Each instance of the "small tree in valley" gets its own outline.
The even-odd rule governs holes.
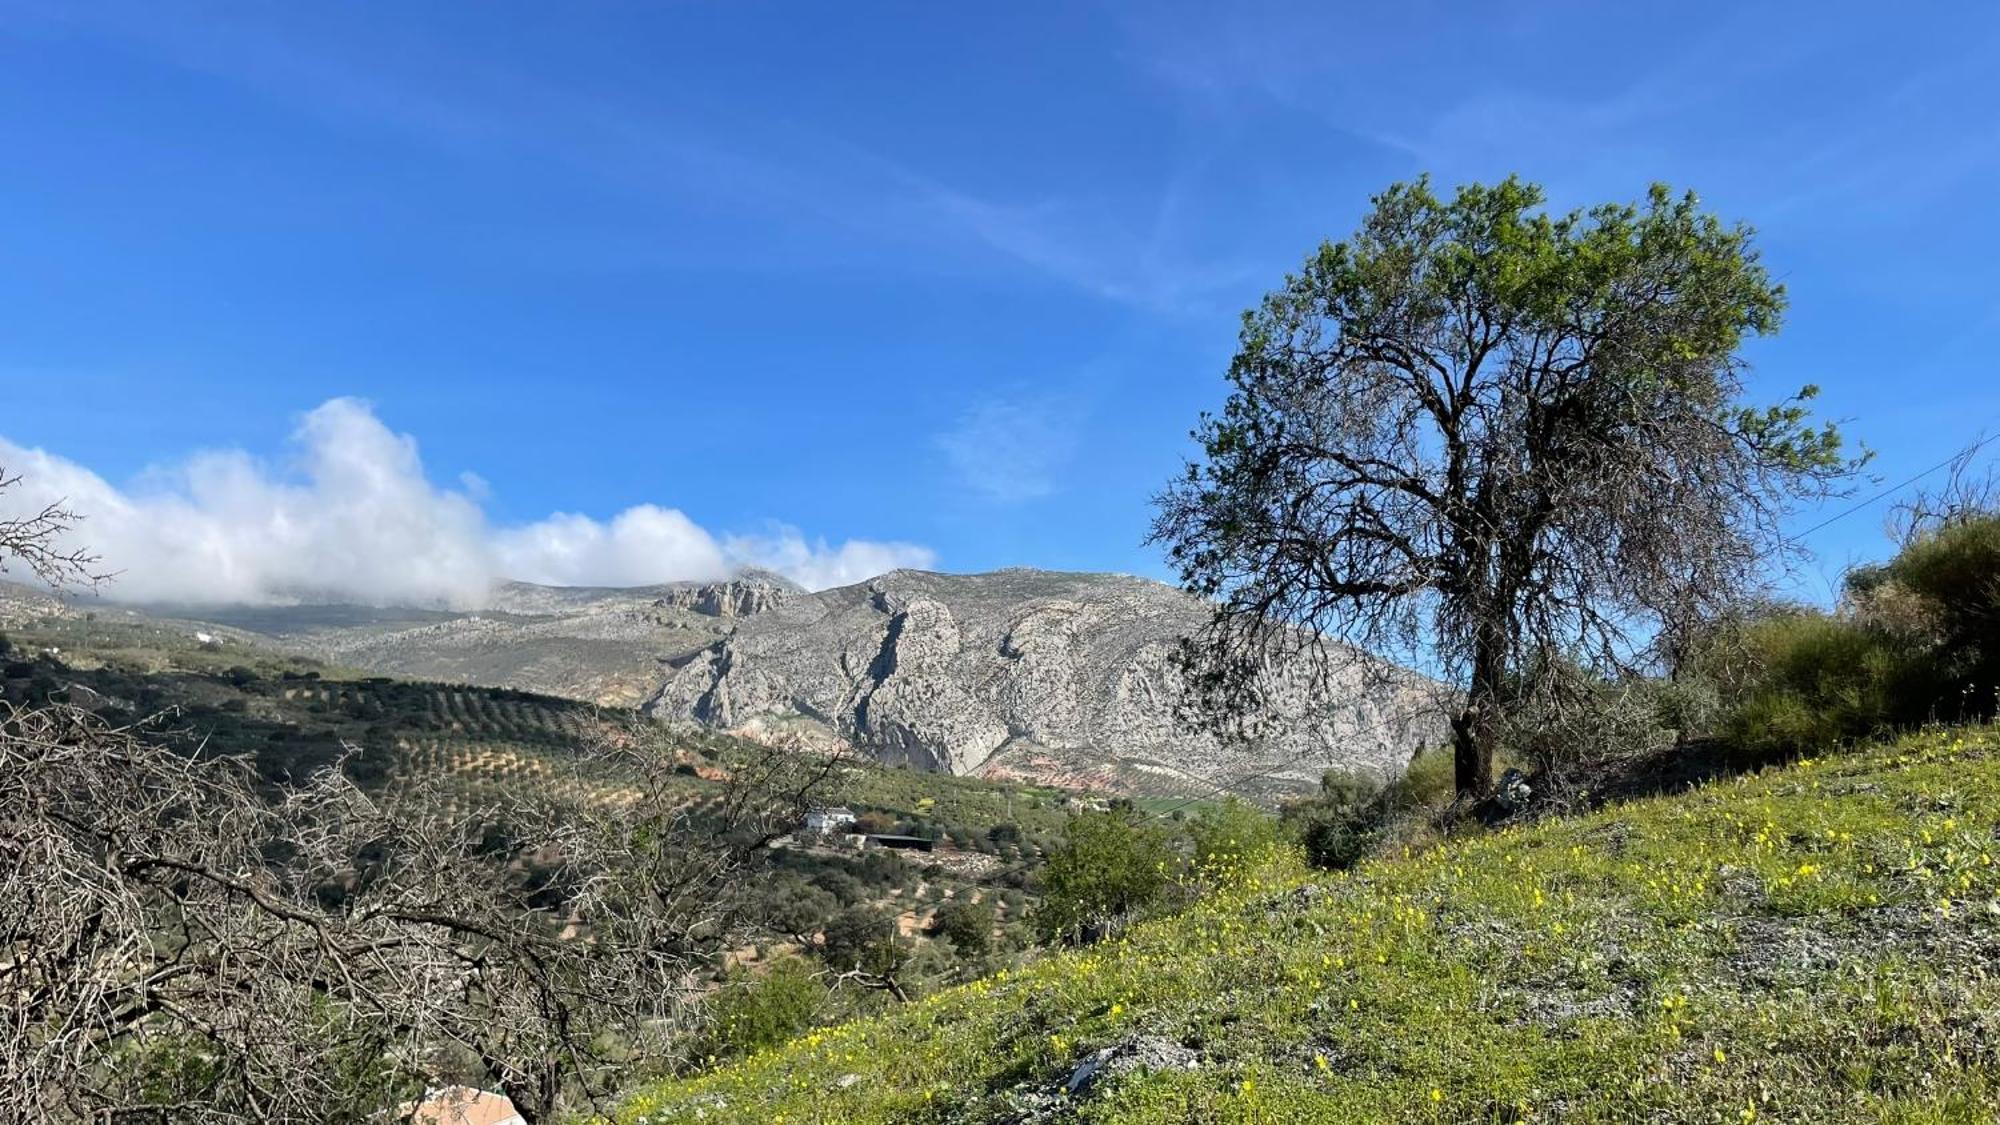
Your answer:
[[[1081,942],[1105,935],[1160,904],[1171,886],[1170,866],[1178,862],[1165,832],[1124,807],[1107,811],[1079,813],[1066,824],[1062,843],[1048,855],[1041,882],[1042,901],[1035,916],[1037,928],[1046,939]]]

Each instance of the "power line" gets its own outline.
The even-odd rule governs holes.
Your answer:
[[[1968,458],[1993,441],[2000,440],[2000,430],[1981,438],[1938,463],[1897,484],[1883,490],[1865,499],[1805,530],[1788,537],[1786,541],[1795,543],[1904,489],[1964,458]]]

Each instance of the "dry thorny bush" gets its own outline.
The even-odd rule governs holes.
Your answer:
[[[696,809],[673,777],[673,748],[654,731],[611,729],[582,755],[619,764],[637,797],[614,805],[523,795],[458,815],[441,793],[417,783],[386,804],[331,767],[295,785],[262,785],[243,762],[171,749],[145,728],[115,728],[80,708],[54,703],[0,711],[0,992],[0,1121],[169,1120],[317,1121],[369,1119],[449,1074],[468,1075],[501,1087],[530,1121],[591,1101],[632,1068],[669,1062],[703,966],[734,934],[743,869],[792,816],[834,763],[772,754],[743,766],[723,796]]]

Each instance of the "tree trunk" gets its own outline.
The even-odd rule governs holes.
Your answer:
[[[560,1079],[553,1072],[553,1062],[545,1064],[543,1074],[537,1078],[522,1074],[482,1051],[482,1057],[489,1075],[513,1105],[515,1112],[526,1125],[539,1125],[553,1114]]]
[[[525,1081],[501,1081],[502,1092],[507,1095],[517,1114],[526,1125],[538,1125],[542,1118],[541,1109],[534,1095],[534,1089]]]
[[[1454,739],[1454,774],[1456,791],[1459,796],[1474,799],[1482,798],[1492,790],[1492,764],[1497,737],[1490,719],[1477,705],[1470,705],[1452,720]]]
[[[1495,626],[1481,627],[1465,708],[1453,721],[1455,786],[1459,796],[1479,799],[1491,792],[1493,785],[1492,766],[1499,739],[1505,659],[1505,640]]]

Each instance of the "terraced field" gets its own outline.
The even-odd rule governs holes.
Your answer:
[[[507,693],[440,686],[426,692],[424,716],[433,723],[441,725],[456,733],[515,740],[573,740],[584,735],[588,721],[579,715],[576,707],[551,700],[538,700]]]
[[[394,800],[419,788],[437,790],[456,812],[486,806],[527,787],[577,800],[625,804],[636,795],[629,778],[576,751],[603,725],[633,721],[631,712],[516,690],[370,677],[270,650],[243,638],[116,620],[86,620],[73,616],[7,622],[10,641],[0,697],[20,702],[57,693],[123,721],[158,716],[157,732],[206,753],[245,756],[271,781],[299,778],[358,748],[348,767],[357,780]],[[948,849],[939,862],[968,868],[947,882],[977,881],[972,870],[1011,869],[1037,861],[1056,837],[1075,797],[1060,790],[887,768],[863,760],[839,770],[822,800],[876,815],[897,829],[936,836]],[[689,732],[677,736],[690,803],[707,800],[742,756],[767,752],[724,735]],[[913,863],[905,887],[913,893],[918,880]]]

